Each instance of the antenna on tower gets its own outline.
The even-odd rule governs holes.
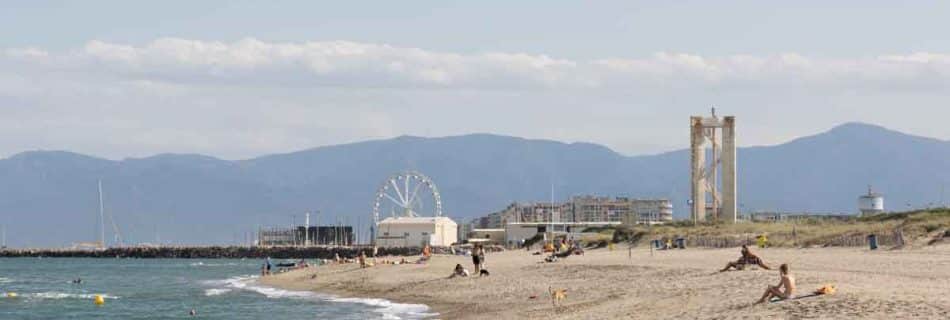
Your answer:
[[[99,231],[100,231],[98,244],[100,248],[105,248],[104,235],[104,210],[102,188],[102,182],[100,178],[98,181],[98,187],[99,209]]]
[[[104,198],[101,178],[98,182],[98,187],[100,207],[100,244],[103,248],[105,246],[104,237]],[[115,245],[122,246],[122,238],[121,233],[114,219],[114,216],[111,211],[109,214],[110,223],[112,227],[113,231],[113,244]]]
[[[305,237],[304,242],[304,246],[309,246],[310,244],[309,232],[310,222],[310,212],[306,212],[305,217],[305,226],[304,233]]]

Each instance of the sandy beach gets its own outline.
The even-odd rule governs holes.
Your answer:
[[[457,262],[472,270],[471,257],[437,255],[427,264],[381,265],[361,270],[357,264],[336,264],[298,270],[264,278],[263,284],[294,290],[309,290],[351,297],[375,297],[406,303],[428,304],[443,319],[827,319],[949,319],[950,312],[950,246],[943,245],[918,249],[869,251],[863,248],[755,249],[756,253],[775,269],[780,263],[789,263],[798,283],[798,295],[806,294],[826,284],[835,284],[839,290],[836,294],[753,306],[767,285],[779,282],[778,272],[757,269],[719,273],[718,269],[739,256],[738,249],[690,249],[652,252],[644,247],[590,250],[583,256],[575,256],[553,263],[543,263],[541,257],[520,250],[488,254],[486,265],[492,276],[447,279]],[[567,297],[556,311],[552,305],[548,287],[567,289]]]

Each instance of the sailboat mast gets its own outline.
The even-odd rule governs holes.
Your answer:
[[[103,202],[102,185],[101,178],[98,182],[98,186],[99,208],[99,223],[100,221],[99,229],[100,233],[99,238],[99,243],[100,247],[105,247],[104,238],[104,207]]]

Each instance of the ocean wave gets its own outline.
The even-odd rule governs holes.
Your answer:
[[[367,298],[345,298],[308,291],[297,291],[281,289],[258,284],[259,275],[246,275],[217,280],[211,280],[201,281],[204,285],[216,287],[205,291],[206,295],[216,295],[225,293],[233,289],[253,292],[274,299],[284,298],[320,300],[339,303],[360,304],[372,307],[374,312],[378,313],[385,319],[417,319],[428,318],[439,315],[436,313],[432,313],[430,308],[426,305],[397,303],[385,299]]]
[[[9,283],[13,282],[13,280],[8,278],[2,277],[0,277],[0,283]]]
[[[263,295],[269,298],[318,298],[319,296],[313,292],[305,291],[296,291],[286,290],[270,287],[256,285],[257,276],[232,277],[226,281],[232,287],[244,290],[252,291]]]
[[[432,313],[427,305],[419,304],[414,304],[396,303],[385,299],[367,298],[331,298],[330,301],[338,302],[364,304],[375,308],[375,311],[383,315],[384,319],[402,319],[406,317],[413,319],[432,317],[438,315],[437,313]]]
[[[221,288],[211,288],[213,289],[209,289],[205,290],[205,295],[208,296],[214,296],[224,294],[232,291],[231,289]]]
[[[212,267],[231,266],[237,266],[240,264],[236,263],[206,263],[202,262],[198,261],[200,262],[194,262],[189,264],[189,266],[196,267]]]
[[[42,299],[94,299],[97,294],[79,294],[75,293],[53,292],[40,292],[28,295],[30,297]],[[112,296],[107,294],[99,294],[105,299],[121,299],[117,296]]]

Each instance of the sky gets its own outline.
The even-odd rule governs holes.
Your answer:
[[[904,132],[943,139],[949,139],[950,97],[950,3],[941,1],[767,1],[265,1],[166,1],[151,3],[123,1],[32,1],[3,4],[0,10],[0,158],[31,150],[67,150],[113,159],[168,153],[198,153],[235,160],[322,146],[405,135],[436,136],[483,133],[602,144],[628,155],[656,153],[688,147],[688,117],[716,107],[720,115],[736,115],[740,146],[776,144],[853,121],[873,123]]]

